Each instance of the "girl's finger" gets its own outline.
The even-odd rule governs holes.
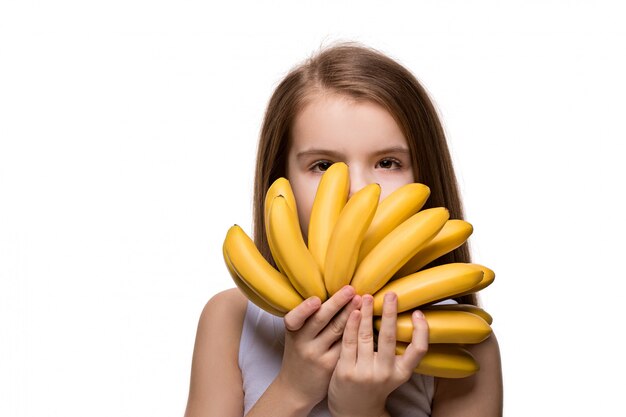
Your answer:
[[[407,347],[403,355],[398,360],[399,366],[408,373],[413,371],[426,353],[428,349],[429,332],[428,325],[421,311],[415,310],[412,315],[412,321],[414,329],[411,342]]]
[[[291,331],[297,331],[304,325],[305,321],[321,307],[321,300],[317,297],[313,296],[305,300],[285,315],[283,319],[286,330]]]
[[[325,302],[321,306],[306,322],[303,329],[303,332],[312,338],[317,336],[325,328],[341,309],[349,303],[355,295],[355,291],[353,287],[347,285],[338,291]]]
[[[339,359],[338,366],[342,366],[353,367],[356,363],[357,358],[359,325],[361,321],[361,311],[357,310],[353,310],[349,315],[343,335],[341,347],[341,351]]]
[[[392,292],[388,292],[384,296],[383,310],[380,330],[378,337],[378,349],[377,362],[380,358],[382,364],[391,368],[395,363],[396,358],[395,349],[396,344],[397,314],[397,298],[396,294]]]
[[[358,333],[358,353],[357,353],[359,362],[364,361],[364,363],[368,363],[372,361],[374,356],[373,327],[373,322],[372,318],[373,312],[373,297],[368,294],[363,296],[362,295],[361,318]]]
[[[326,327],[317,337],[328,347],[342,338],[349,317],[352,311],[357,310],[361,305],[361,298],[359,295],[355,295],[349,303],[342,309],[340,313],[336,315]]]

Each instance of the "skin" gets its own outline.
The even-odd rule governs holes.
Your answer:
[[[384,301],[382,323],[378,341],[378,350],[374,351],[372,324],[373,296],[364,294],[361,309],[351,313],[344,332],[341,354],[332,377],[328,394],[329,409],[334,417],[355,416],[369,417],[388,416],[385,406],[388,395],[411,377],[414,369],[428,349],[428,326],[421,312],[414,312],[412,318],[414,329],[412,341],[403,355],[395,355],[397,306],[397,296],[393,293],[386,293]]]
[[[307,230],[312,206],[318,184],[324,171],[334,162],[344,162],[349,166],[350,182],[350,196],[368,184],[377,182],[381,187],[381,200],[402,185],[414,182],[412,165],[407,141],[392,116],[379,105],[369,102],[356,102],[348,98],[331,94],[326,94],[315,97],[296,117],[293,126],[287,161],[287,176],[293,188],[303,232]]]
[[[334,417],[369,417],[388,416],[385,406],[388,395],[408,379],[428,348],[428,325],[419,312],[412,316],[414,329],[412,342],[403,355],[394,355],[397,309],[397,297],[392,293],[386,294],[377,351],[375,351],[372,327],[372,296],[357,296],[352,287],[347,286],[323,303],[315,297],[309,298],[284,316],[285,346],[282,365],[278,375],[247,415],[251,417],[268,416],[307,416],[313,407],[327,396],[329,409]],[[334,162],[344,161],[349,167],[352,194],[368,184],[375,182],[381,185],[381,199],[403,185],[415,181],[406,139],[390,114],[379,105],[330,94],[321,94],[312,98],[295,119],[287,156],[287,176],[291,183],[297,203],[302,230],[306,232],[317,185],[324,171]],[[246,299],[235,288],[216,295],[207,304],[200,318],[194,351],[189,398],[185,416],[243,416],[242,381],[237,359],[241,330],[246,308]],[[502,382],[497,342],[493,336],[481,344],[469,347],[481,365],[481,371],[473,377],[458,380],[446,379],[436,380],[436,389],[432,404],[434,416],[499,416],[502,408]]]

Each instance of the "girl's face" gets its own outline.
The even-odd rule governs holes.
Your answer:
[[[312,206],[318,184],[324,171],[334,162],[343,162],[348,164],[351,184],[350,195],[371,183],[378,183],[381,187],[381,200],[401,186],[415,181],[408,144],[406,139],[390,113],[378,104],[367,101],[357,101],[344,96],[332,94],[320,94],[313,98],[296,117],[292,128],[287,160],[287,178],[290,182],[295,196],[302,230],[306,236]]]

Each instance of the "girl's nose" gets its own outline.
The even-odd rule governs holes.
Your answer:
[[[349,199],[355,193],[374,181],[364,170],[356,167],[350,167],[349,171],[350,179],[350,186]]]

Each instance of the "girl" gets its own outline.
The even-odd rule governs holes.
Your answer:
[[[323,303],[315,297],[308,299],[281,318],[270,315],[249,302],[236,288],[216,294],[207,304],[200,317],[194,352],[186,417],[291,416],[377,417],[382,416],[497,416],[502,414],[502,385],[499,349],[494,334],[481,344],[467,346],[481,365],[480,371],[471,377],[460,379],[433,378],[412,372],[428,349],[428,326],[420,313],[413,314],[413,340],[403,355],[395,355],[396,295],[389,292],[385,298],[382,326],[375,349],[372,331],[372,296],[357,296],[349,285]],[[352,194],[371,182],[381,184],[381,199],[405,183],[418,182],[428,185],[431,191],[426,207],[444,206],[450,210],[450,218],[463,219],[459,194],[443,130],[435,110],[425,91],[412,74],[396,62],[379,52],[353,44],[342,44],[322,51],[290,72],[275,90],[267,108],[258,150],[254,202],[254,235],[256,244],[267,259],[272,260],[264,232],[263,199],[271,183],[282,175],[290,180],[296,199],[302,230],[306,234],[312,204],[321,175],[333,162],[344,161],[349,167]],[[448,262],[470,262],[469,251],[465,245],[432,264]],[[454,301],[477,304],[473,294]]]

